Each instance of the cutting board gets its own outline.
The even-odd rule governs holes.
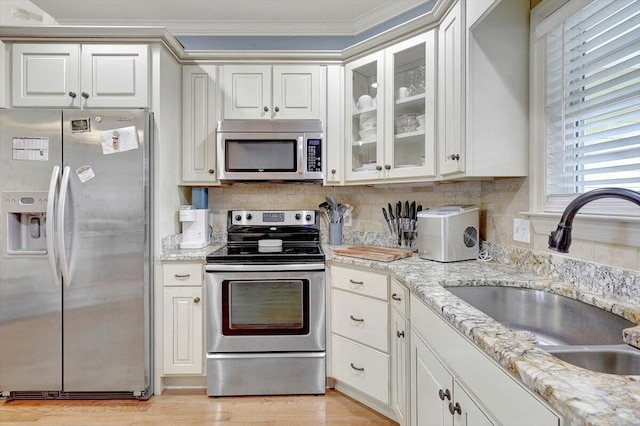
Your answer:
[[[346,248],[339,248],[333,249],[334,253],[344,256],[354,257],[384,262],[388,262],[412,256],[414,251],[409,250],[389,248],[374,246],[361,245],[359,246],[354,246]]]

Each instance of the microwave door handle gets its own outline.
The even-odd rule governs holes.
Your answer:
[[[299,138],[298,136],[298,164],[297,166],[298,174],[305,174],[304,165],[306,158],[302,157],[305,156],[305,150],[304,143],[305,139],[304,136],[300,136]]]

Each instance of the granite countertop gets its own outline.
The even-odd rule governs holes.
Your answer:
[[[578,289],[567,283],[535,273],[526,272],[515,266],[496,262],[470,261],[447,263],[428,261],[415,256],[387,263],[337,255],[332,250],[338,246],[323,245],[327,262],[365,267],[391,274],[408,288],[416,296],[432,308],[526,386],[545,400],[573,424],[637,424],[640,417],[640,376],[621,376],[594,372],[574,366],[550,355],[526,338],[517,334],[447,291],[443,286],[497,285],[538,289],[576,299],[614,313],[635,323],[640,324],[640,308],[637,304],[621,301]],[[173,246],[167,247],[159,257],[160,261],[205,261],[208,253],[225,244],[219,241],[201,249],[180,249]],[[640,326],[624,330],[624,341],[640,349]]]
[[[158,258],[161,261],[198,261],[205,262],[207,254],[219,248],[225,244],[219,243],[212,243],[203,248],[195,249],[181,249],[177,247],[170,248],[163,251]]]
[[[410,289],[412,293],[440,314],[443,318],[466,336],[488,355],[546,401],[573,424],[637,424],[640,418],[640,376],[624,376],[593,372],[567,363],[550,355],[526,338],[517,334],[447,291],[443,286],[499,285],[537,289],[577,299],[624,317],[636,324],[640,324],[640,307],[633,303],[623,302],[577,289],[569,284],[533,273],[524,272],[516,266],[494,262],[472,261],[442,263],[425,260],[416,256],[387,263],[337,255],[332,251],[333,246],[324,246],[327,262],[365,267],[391,274]],[[625,330],[624,338],[627,343],[640,348],[640,326]]]

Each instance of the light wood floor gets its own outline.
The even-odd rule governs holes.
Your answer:
[[[398,424],[335,390],[328,390],[325,396],[288,396],[234,397],[212,398],[207,397],[204,390],[167,390],[160,396],[154,396],[148,401],[125,400],[95,401],[70,400],[64,401],[53,400],[39,401],[0,401],[0,423],[22,425],[119,425],[213,425],[217,424],[284,425],[395,425]]]

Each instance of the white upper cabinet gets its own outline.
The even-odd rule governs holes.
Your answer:
[[[113,107],[136,108],[149,106],[148,46],[144,45],[41,44],[27,44],[17,43],[12,45],[12,105],[18,107]]]
[[[477,178],[527,176],[529,80],[529,0],[480,0],[468,1],[458,0],[439,24],[438,35],[438,165],[441,179],[453,179],[463,177]]]
[[[148,49],[146,45],[85,45],[81,49],[81,94],[85,107],[121,107],[128,108],[145,107],[149,105]]]
[[[463,97],[464,83],[462,71],[463,57],[462,30],[461,3],[457,2],[441,23],[438,32],[438,88],[439,92],[438,105],[439,151],[439,171],[443,175],[464,171],[465,162],[464,141],[462,137],[464,133],[464,126]]]
[[[325,167],[324,173],[326,185],[339,185],[344,183],[343,149],[344,131],[344,110],[342,101],[344,98],[344,67],[340,65],[327,65],[327,104],[332,106],[327,109],[326,120],[325,143],[324,161]]]
[[[183,129],[182,152],[182,181],[186,184],[198,184],[215,185],[219,184],[216,175],[216,119],[217,67],[212,65],[183,66]]]
[[[258,65],[224,65],[223,70],[223,85],[224,119],[264,119],[268,120],[283,119],[322,119],[321,108],[321,67],[317,65],[286,65],[280,66]]]
[[[434,30],[420,35],[345,65],[346,80],[345,157],[345,181],[350,182],[391,180],[401,182],[414,181],[418,178],[435,177],[435,59],[436,50]]]

